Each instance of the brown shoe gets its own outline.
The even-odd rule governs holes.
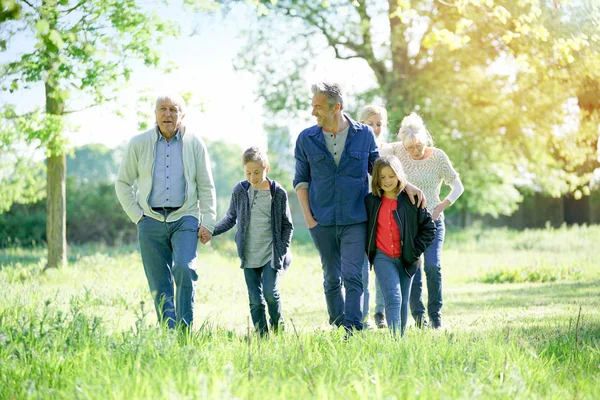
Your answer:
[[[383,329],[388,327],[388,326],[383,313],[375,313],[374,316],[374,320],[376,325],[379,329]]]

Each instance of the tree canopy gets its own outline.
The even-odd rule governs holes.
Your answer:
[[[240,54],[238,67],[253,71],[260,79],[260,95],[272,113],[286,116],[308,108],[310,97],[304,76],[317,70],[324,54],[338,58],[340,70],[350,66],[365,72],[355,76],[357,85],[367,88],[354,91],[351,112],[370,102],[380,102],[388,108],[393,139],[403,116],[414,110],[422,115],[438,146],[447,152],[465,184],[466,192],[457,203],[456,208],[482,214],[508,214],[515,210],[524,187],[556,196],[571,192],[587,191],[593,171],[599,166],[597,150],[600,110],[597,93],[600,82],[600,39],[598,32],[600,7],[590,1],[494,0],[392,0],[388,1],[334,0],[317,3],[307,0],[257,1],[260,25],[248,34],[248,44]]]
[[[47,158],[47,213],[48,267],[62,266],[66,261],[66,202],[65,197],[66,169],[66,141],[64,133],[67,128],[65,117],[69,114],[116,98],[118,88],[130,78],[133,66],[137,63],[153,68],[163,66],[159,46],[164,38],[178,33],[177,25],[160,17],[157,12],[149,10],[134,0],[25,0],[20,2],[19,19],[7,19],[0,24],[0,40],[3,49],[13,50],[17,55],[14,59],[0,64],[0,89],[6,94],[30,92],[44,107],[33,107],[27,110],[20,110],[9,101],[0,108],[0,151],[4,151],[21,142],[45,149]]]

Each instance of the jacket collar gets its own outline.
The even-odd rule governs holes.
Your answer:
[[[278,184],[277,185],[276,181],[272,180],[267,177],[270,183],[270,192],[273,197],[274,194]],[[242,187],[247,193],[248,189],[249,191],[250,185],[249,181],[245,180],[241,182],[240,183]]]
[[[186,131],[186,127],[182,124],[179,128],[176,134],[177,137],[178,135],[178,139],[183,140]],[[161,135],[158,125],[158,124],[155,123],[155,128],[154,130],[156,134],[154,140],[155,143],[160,139]]]
[[[354,135],[357,131],[361,129],[361,124],[355,121],[347,114],[343,113],[343,117],[349,122],[349,128],[348,137],[350,137]],[[316,136],[320,134],[324,134],[322,128],[317,125],[314,125],[315,129],[311,130],[309,133],[310,136]]]

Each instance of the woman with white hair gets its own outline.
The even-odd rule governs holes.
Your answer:
[[[398,134],[401,143],[392,144],[393,152],[400,160],[409,182],[424,191],[428,209],[432,210],[432,217],[436,226],[435,241],[424,251],[424,268],[426,276],[428,295],[427,312],[433,329],[442,329],[441,311],[443,303],[442,294],[441,255],[445,235],[444,210],[455,202],[465,190],[458,174],[444,151],[434,146],[433,140],[421,117],[414,112],[403,119]],[[422,275],[420,267],[415,274],[411,287],[410,304],[411,312],[418,327],[426,327],[425,309],[422,299]],[[452,189],[444,200],[440,200],[440,190],[443,182]]]

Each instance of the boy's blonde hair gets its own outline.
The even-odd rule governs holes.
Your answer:
[[[377,159],[373,168],[371,190],[373,194],[382,198],[383,192],[379,184],[382,169],[389,166],[394,172],[399,181],[396,190],[396,196],[404,189],[407,183],[407,179],[400,161],[395,155],[388,155],[387,156],[383,156]]]
[[[269,167],[269,163],[268,158],[266,152],[261,151],[259,147],[254,146],[245,150],[242,158],[243,166],[250,162],[259,162],[265,168]]]
[[[377,105],[370,104],[364,107],[360,114],[359,118],[359,122],[364,123],[372,116],[375,115],[380,116],[384,125],[387,126],[388,120],[387,111],[384,107]]]

